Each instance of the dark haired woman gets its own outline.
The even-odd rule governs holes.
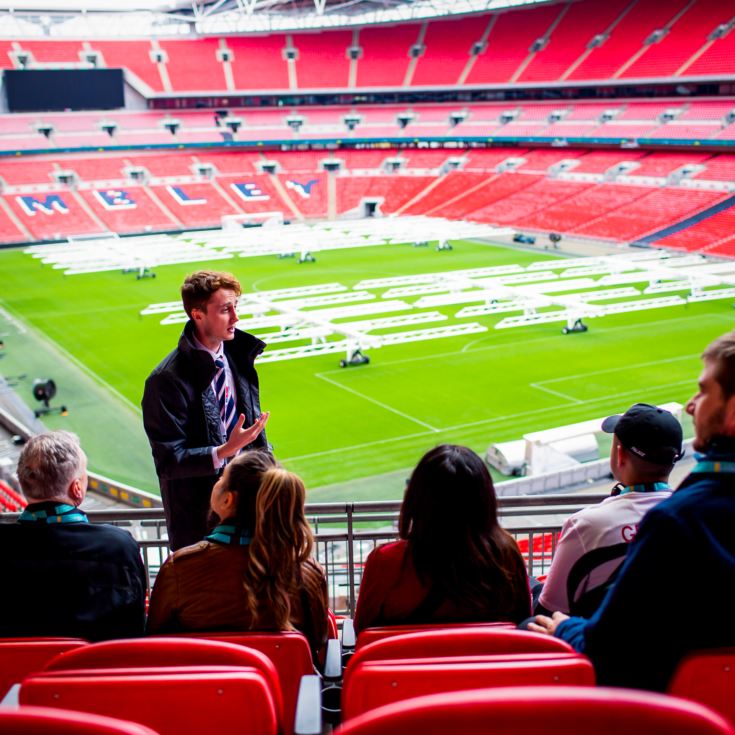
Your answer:
[[[530,615],[530,598],[527,574],[521,554],[513,538],[499,526],[497,515],[497,502],[491,477],[482,459],[467,447],[442,444],[426,454],[414,470],[405,493],[399,521],[399,541],[376,548],[368,557],[360,587],[355,618],[355,631],[378,625],[441,622],[480,622],[503,621],[518,623]]]
[[[173,552],[161,567],[151,594],[147,630],[149,634],[195,631],[298,630],[305,634],[314,653],[322,646],[327,636],[327,588],[323,570],[310,556],[313,546],[313,535],[304,514],[305,488],[299,477],[279,467],[271,455],[260,450],[241,454],[229,463],[212,491],[211,509],[222,521],[202,542]]]

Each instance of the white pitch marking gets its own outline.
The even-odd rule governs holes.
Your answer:
[[[539,385],[543,385],[549,383],[559,382],[572,379],[585,378],[591,376],[617,372],[622,370],[626,370],[659,365],[683,360],[687,360],[700,357],[698,353],[688,355],[678,356],[654,361],[639,363],[630,363],[617,367],[609,368],[570,375],[538,381]]]
[[[545,387],[536,382],[528,384],[529,386],[563,399],[580,405],[583,401],[558,391],[553,390]]]
[[[327,382],[356,396],[372,403],[384,409],[392,412],[404,418],[427,428],[433,432],[437,432],[441,430],[393,407],[363,394],[338,382],[326,377],[321,373],[316,373],[316,376]]]
[[[514,414],[498,416],[488,419],[450,426],[429,432],[420,432],[390,437],[370,442],[331,449],[319,452],[282,458],[282,462],[298,461],[358,450],[389,443],[426,436],[430,436],[435,433],[443,433],[517,419],[523,417],[548,413],[557,410],[566,406],[555,405],[547,407]],[[640,388],[625,392],[618,392],[582,401],[582,404],[591,406],[608,401],[612,398],[630,395],[638,395],[642,392]],[[693,377],[691,381],[680,381],[673,383],[650,387],[644,390],[657,390],[691,383],[693,390],[695,385]],[[319,376],[326,380],[324,375]]]

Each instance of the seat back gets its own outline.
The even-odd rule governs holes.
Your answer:
[[[504,628],[471,626],[458,628],[427,630],[391,636],[358,648],[348,663],[346,674],[348,677],[350,669],[368,660],[386,660],[400,658],[418,658],[428,655],[432,657],[491,654],[530,653],[573,653],[574,649],[567,643],[557,638],[528,631]]]
[[[17,709],[0,709],[0,735],[159,735],[149,728],[134,722],[85,713],[50,708],[24,707]]]
[[[42,637],[38,638],[0,638],[0,700],[5,695],[12,685],[18,683],[29,673],[43,669],[50,660],[60,653],[87,645],[87,641],[75,638],[63,638]]]
[[[727,719],[735,728],[735,647],[694,652],[685,657],[677,668],[668,688],[669,693],[704,704],[713,709]]]
[[[344,721],[385,705],[415,697],[444,692],[490,687],[552,685],[593,686],[595,682],[594,667],[586,657],[575,653],[524,654],[461,656],[452,657],[366,661],[352,669],[345,679],[342,694],[342,712]]]
[[[661,694],[621,689],[558,686],[490,689],[479,689],[428,696],[398,703],[367,713],[344,724],[334,735],[405,735],[410,732],[425,735],[446,735],[449,731],[467,735],[531,735],[619,735],[623,733],[648,735],[733,735],[733,730],[723,718],[701,705]]]
[[[385,626],[367,628],[361,631],[357,637],[356,650],[376,641],[402,634],[429,631],[434,631],[452,629],[459,629],[463,630],[496,628],[509,629],[516,629],[515,625],[511,623],[447,623],[445,624],[420,624]]]
[[[230,642],[184,637],[151,637],[147,638],[114,640],[96,643],[61,654],[48,663],[47,671],[94,669],[195,666],[240,666],[251,667],[260,671],[271,690],[279,717],[279,722],[283,724],[293,719],[286,717],[278,673],[272,661],[260,651]]]
[[[277,673],[283,698],[285,715],[286,735],[290,732],[290,727],[294,720],[301,676],[315,673],[308,640],[299,632],[279,632],[267,633],[263,632],[229,633],[222,633],[189,633],[188,636],[243,646],[256,650],[268,657],[273,664]]]
[[[184,733],[232,732],[236,723],[244,723],[242,729],[255,735],[276,735],[279,731],[279,717],[271,686],[261,670],[245,666],[219,666],[175,667],[63,670],[43,672],[29,676],[22,684],[19,697],[21,705],[50,706],[120,718],[131,718],[163,735],[180,735]]]

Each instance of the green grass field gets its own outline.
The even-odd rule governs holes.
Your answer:
[[[519,438],[525,433],[624,410],[633,402],[686,401],[694,391],[701,350],[711,339],[735,326],[732,303],[725,300],[591,319],[588,333],[562,336],[560,323],[495,331],[491,327],[505,315],[455,320],[456,305],[440,309],[453,318],[448,323],[480,321],[491,329],[481,334],[385,347],[369,351],[371,365],[340,370],[338,354],[261,364],[262,408],[272,412],[267,434],[283,464],[304,476],[313,501],[400,498],[407,472],[427,449],[441,442],[464,443],[482,453],[489,443]],[[146,375],[175,344],[182,326],[160,326],[160,317],[139,315],[151,303],[174,300],[184,276],[207,263],[157,267],[157,278],[141,280],[118,272],[65,276],[16,249],[1,251],[0,330],[6,345],[0,371],[15,382],[18,393],[32,404],[30,386],[34,377],[54,377],[59,387],[58,402],[69,405],[69,416],[48,416],[46,425],[76,430],[88,452],[92,470],[157,493],[157,483],[138,408]],[[451,253],[399,245],[319,253],[317,263],[299,265],[294,259],[252,258],[215,262],[210,267],[233,270],[247,292],[338,281],[349,287],[364,279],[517,263],[523,265],[552,255],[472,242],[458,242]]]

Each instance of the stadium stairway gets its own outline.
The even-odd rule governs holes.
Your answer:
[[[298,220],[304,220],[304,216],[283,184],[275,174],[268,174],[268,178],[281,199],[294,217]]]
[[[735,206],[735,196],[731,196],[726,199],[715,204],[675,224],[657,231],[637,241],[636,244],[643,245],[650,245],[671,235],[677,234],[698,224],[714,216]]]

